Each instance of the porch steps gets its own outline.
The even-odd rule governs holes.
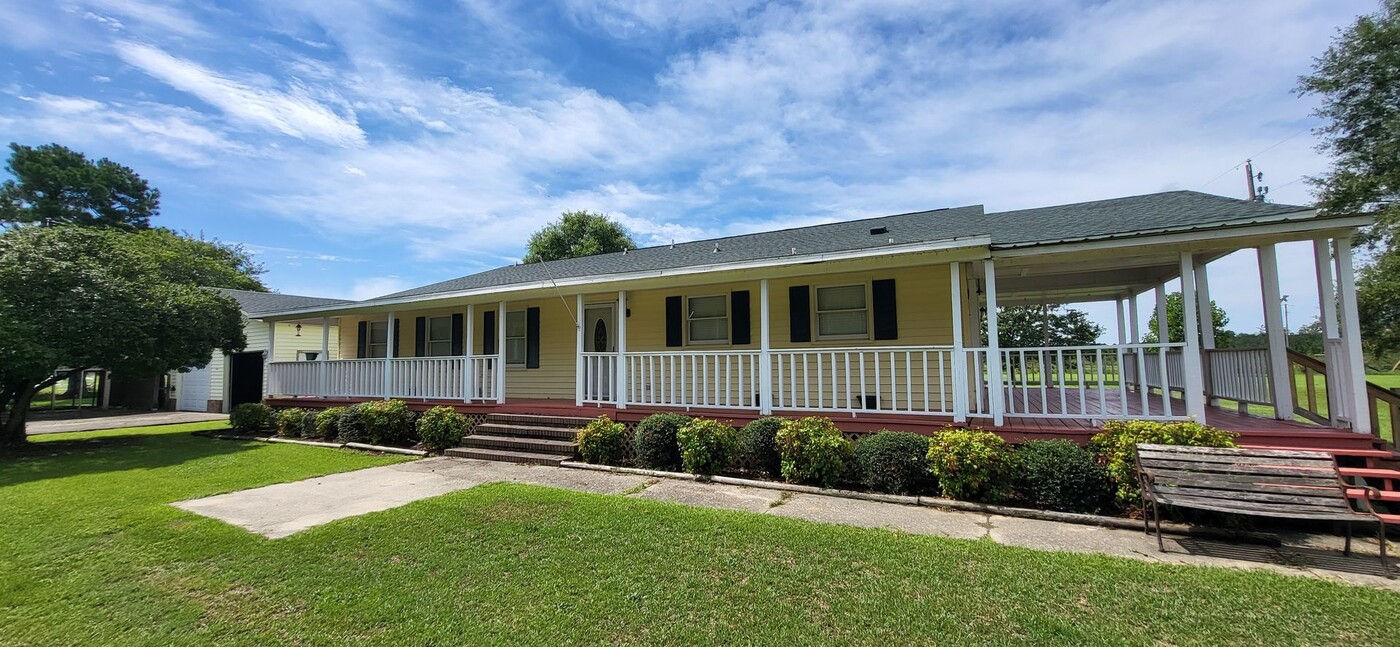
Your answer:
[[[473,433],[463,438],[461,447],[448,449],[445,454],[467,458],[528,464],[557,465],[574,457],[577,451],[576,431],[590,422],[591,418],[511,413],[507,414],[489,414],[475,429]]]

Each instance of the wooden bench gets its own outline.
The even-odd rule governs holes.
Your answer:
[[[1341,522],[1346,530],[1345,555],[1351,555],[1352,523],[1361,522],[1379,525],[1380,555],[1383,570],[1388,576],[1384,521],[1372,508],[1370,500],[1379,498],[1378,490],[1345,482],[1339,474],[1335,458],[1329,453],[1305,451],[1194,447],[1148,444],[1139,444],[1135,447],[1137,469],[1142,490],[1145,532],[1151,533],[1150,521],[1155,520],[1159,550],[1164,551],[1158,505],[1164,505],[1254,516]],[[1360,488],[1368,490],[1367,496],[1357,499],[1362,511],[1354,510],[1348,499],[1348,489]]]

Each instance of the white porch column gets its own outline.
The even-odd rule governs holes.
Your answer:
[[[507,305],[506,301],[499,301],[498,305],[496,342],[497,358],[495,365],[494,375],[496,390],[496,402],[501,405],[506,399],[505,391],[506,383],[506,335]]]
[[[618,319],[617,368],[614,373],[615,379],[614,393],[616,397],[616,404],[618,409],[625,409],[629,398],[628,387],[628,379],[626,362],[627,342],[627,293],[624,289],[618,292]]]
[[[264,366],[262,382],[262,390],[265,398],[271,388],[271,378],[272,364],[275,360],[275,344],[276,322],[267,322],[268,330],[268,347],[264,359]]]
[[[1157,323],[1158,344],[1166,344],[1171,342],[1169,325],[1167,313],[1167,295],[1164,283],[1155,285],[1155,315]],[[1168,349],[1163,346],[1158,354],[1160,390],[1163,411],[1163,415],[1172,415],[1171,392],[1167,357]]]
[[[1117,328],[1117,344],[1120,346],[1127,343],[1127,321],[1126,323],[1125,300],[1123,297],[1115,298],[1115,309]]]
[[[1210,319],[1208,302],[1205,311],[1199,311],[1194,277],[1198,275],[1190,252],[1182,252],[1180,258],[1180,267],[1182,291],[1184,337],[1186,345],[1183,351],[1183,365],[1184,397],[1187,415],[1204,425],[1206,417],[1205,389],[1202,359],[1202,339],[1198,332],[1197,326],[1198,320]]]
[[[388,400],[390,398],[392,379],[392,360],[396,354],[397,350],[394,343],[395,331],[395,313],[388,313],[386,329],[386,344],[385,361],[383,373],[383,399]]]
[[[772,411],[772,389],[770,348],[769,279],[761,279],[760,284],[760,342],[759,365],[759,406],[761,415],[770,415]]]
[[[329,339],[330,317],[323,317],[321,321],[322,332],[321,349],[318,359],[322,362],[318,365],[319,381],[319,395],[323,397],[327,396],[327,380],[328,364],[324,363],[329,360]]]
[[[576,406],[582,407],[583,401],[585,377],[585,362],[583,354],[585,350],[585,332],[583,327],[585,302],[584,294],[577,294],[576,299],[576,351],[575,400]]]
[[[951,294],[951,311],[953,330],[952,384],[953,388],[953,408],[954,422],[966,422],[971,394],[968,389],[967,368],[964,346],[964,337],[962,300],[965,293],[960,262],[949,263]]]
[[[467,304],[463,329],[463,352],[464,356],[463,381],[463,402],[471,402],[474,396],[475,382],[475,368],[472,356],[474,336],[474,304]]]
[[[1342,427],[1347,405],[1344,386],[1346,373],[1344,352],[1338,352],[1340,345],[1340,336],[1337,319],[1336,294],[1334,284],[1333,261],[1329,238],[1320,238],[1313,241],[1315,267],[1318,287],[1319,305],[1319,316],[1322,326],[1325,361],[1327,365],[1325,383],[1329,420],[1333,427]]]
[[[1202,263],[1195,266],[1194,271],[1194,277],[1198,318],[1200,326],[1201,348],[1208,350],[1216,349],[1216,333],[1214,326],[1206,264]]]
[[[993,417],[993,425],[999,427],[1004,424],[1004,400],[1002,367],[998,334],[998,323],[995,268],[993,258],[984,259],[984,265],[988,336],[987,359],[989,378],[989,403]]]
[[[1268,343],[1271,380],[1276,419],[1289,420],[1293,419],[1294,403],[1294,387],[1287,356],[1287,340],[1283,322],[1281,295],[1278,276],[1276,249],[1274,244],[1257,247],[1264,313]]]
[[[1135,344],[1140,343],[1140,328],[1138,308],[1138,294],[1130,294],[1128,301],[1128,307],[1130,334],[1129,337],[1130,343]]]
[[[1333,239],[1340,307],[1340,323],[1343,351],[1346,361],[1346,374],[1343,379],[1353,431],[1364,434],[1372,434],[1369,400],[1366,391],[1366,380],[1359,325],[1351,245],[1351,238],[1347,236]]]

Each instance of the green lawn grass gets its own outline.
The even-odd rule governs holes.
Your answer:
[[[510,484],[484,486],[320,527],[275,542],[169,506],[169,502],[398,460],[330,449],[216,440],[188,435],[189,425],[43,437],[27,455],[0,463],[0,644],[310,644],[885,644],[1393,644],[1400,594],[1259,572],[1160,565],[1115,558],[1030,551],[991,543],[926,537]]]

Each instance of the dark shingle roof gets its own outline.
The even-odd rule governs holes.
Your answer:
[[[869,249],[898,244],[943,241],[980,236],[989,236],[993,249],[1123,237],[1282,220],[1317,218],[1311,207],[1254,202],[1191,191],[1175,191],[1105,200],[986,214],[980,205],[894,215],[675,244],[551,262],[503,267],[357,302],[361,305],[567,278],[663,270]],[[338,300],[243,292],[262,298],[296,300],[278,304],[259,300],[257,312],[283,312],[346,303]],[[871,234],[876,228],[885,228],[885,233]]]
[[[348,300],[290,295],[275,293],[216,288],[217,291],[234,299],[245,314],[251,317],[272,313],[324,306],[348,304],[353,302]]]

